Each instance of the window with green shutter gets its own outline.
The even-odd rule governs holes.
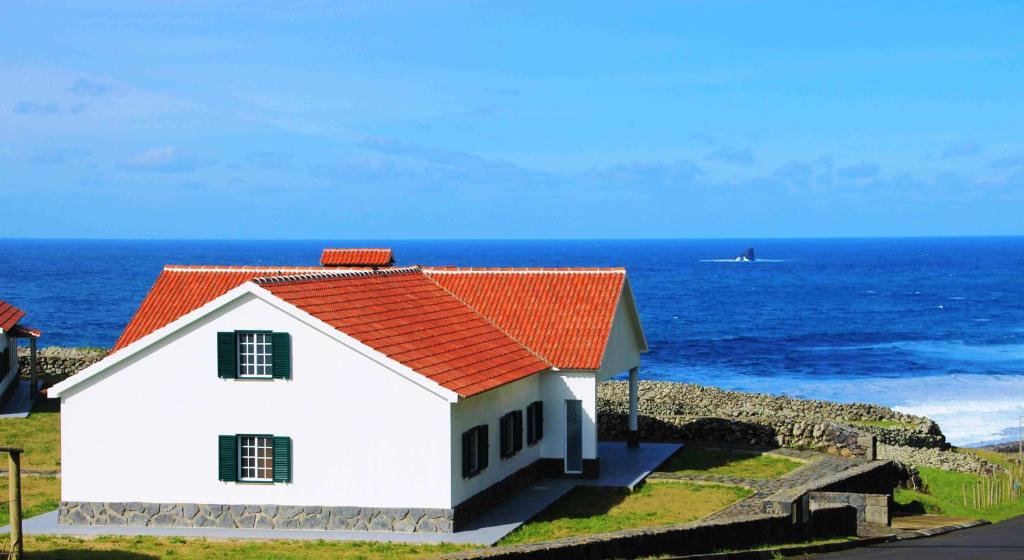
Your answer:
[[[218,333],[217,343],[218,359],[218,376],[227,379],[291,379],[292,363],[291,339],[289,333],[264,331],[236,331]]]
[[[470,478],[488,467],[488,429],[486,425],[481,425],[470,429],[462,434],[462,472],[463,478]]]
[[[510,458],[522,449],[522,437],[523,433],[522,410],[516,410],[503,415],[500,420],[500,455],[502,459]]]
[[[290,483],[292,479],[292,445],[290,437],[265,434],[236,434],[219,436],[219,457],[218,472],[219,480],[229,482],[268,483]]]
[[[527,406],[527,445],[533,445],[539,442],[543,437],[543,401],[536,401]]]

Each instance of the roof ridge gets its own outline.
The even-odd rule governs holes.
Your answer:
[[[186,265],[166,264],[163,269],[164,271],[177,272],[241,272],[252,271],[257,272],[261,271],[270,272],[299,271],[316,271],[323,270],[327,267],[316,265],[296,265],[274,266],[242,265]]]
[[[534,273],[542,274],[553,273],[626,273],[625,267],[471,267],[449,266],[427,266],[422,270],[429,273]]]
[[[333,278],[360,277],[387,276],[416,273],[422,272],[418,265],[404,267],[395,267],[376,269],[333,270],[329,268],[315,272],[300,274],[252,278],[251,282],[260,285],[319,280]]]
[[[427,275],[425,269],[423,275],[445,292],[449,294],[460,303],[481,317],[499,331],[528,352],[543,362],[551,368],[555,367],[554,363],[520,340],[475,307],[471,305],[462,298],[438,282],[428,274]]]

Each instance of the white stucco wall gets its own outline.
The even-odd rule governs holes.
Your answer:
[[[581,371],[553,371],[542,373],[541,384],[545,405],[545,437],[542,443],[543,457],[564,459],[566,447],[565,431],[566,425],[566,400],[581,400],[583,413],[582,438],[582,455],[584,459],[597,458],[596,391],[595,372]]]
[[[624,289],[619,301],[613,320],[612,327],[600,369],[598,373],[598,381],[602,382],[623,373],[627,373],[629,369],[640,366],[640,361],[642,333],[638,330],[638,320],[635,315],[635,308],[629,291]]]
[[[62,398],[62,499],[69,501],[117,501],[446,508],[452,507],[450,402],[254,296],[248,294],[107,372],[70,390]],[[293,375],[291,380],[221,380],[216,375],[216,332],[261,328],[292,334]],[[218,481],[218,434],[265,433],[292,437],[292,484],[243,484]]]
[[[452,414],[451,457],[452,464],[451,483],[453,504],[457,504],[532,463],[540,458],[543,441],[531,446],[526,443],[526,407],[531,403],[541,399],[541,378],[548,373],[541,373],[459,401],[451,405]],[[462,461],[461,436],[467,429],[484,424],[488,426],[489,455],[487,468],[470,479],[462,478]],[[523,449],[514,456],[507,459],[500,459],[500,417],[516,409],[523,410]]]

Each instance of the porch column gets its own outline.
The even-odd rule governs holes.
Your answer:
[[[627,442],[627,446],[633,448],[639,447],[640,437],[638,427],[638,373],[639,367],[629,369],[629,420]]]
[[[37,389],[37,342],[35,336],[30,339],[30,398],[34,399],[36,397]]]

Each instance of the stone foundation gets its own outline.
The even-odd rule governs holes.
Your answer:
[[[61,502],[58,513],[59,525],[111,525],[145,527],[206,527],[229,528],[379,531],[447,533],[453,532],[454,511],[450,509],[380,508],[255,505],[170,504],[129,502],[123,503],[76,502]]]
[[[892,496],[887,494],[869,494],[826,492],[809,492],[810,507],[812,511],[826,507],[838,505],[846,505],[857,509],[857,521],[886,525],[891,525]]]

